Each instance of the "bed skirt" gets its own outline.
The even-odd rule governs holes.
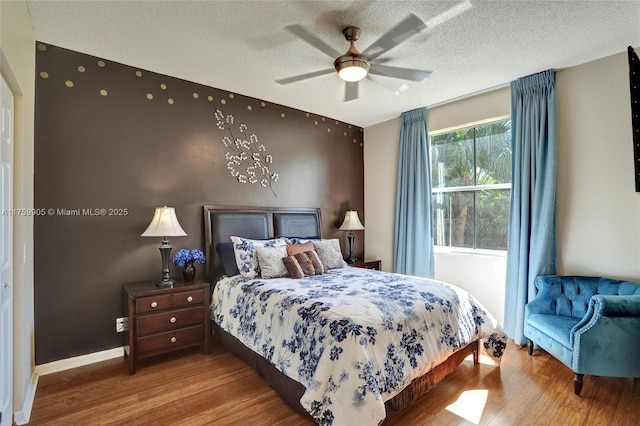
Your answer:
[[[284,402],[295,411],[311,419],[310,414],[300,405],[300,400],[306,389],[302,384],[288,377],[275,368],[271,363],[244,345],[236,338],[219,327],[212,321],[212,329],[219,342],[228,350],[241,359],[264,377],[267,382],[279,395]],[[479,348],[478,341],[475,341],[455,352],[443,362],[432,369],[424,375],[415,379],[397,395],[385,402],[385,410],[390,411],[399,411],[407,407],[419,397],[431,389],[458,367],[466,357],[472,354],[474,365],[478,364]]]

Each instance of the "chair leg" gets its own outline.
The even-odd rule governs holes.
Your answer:
[[[575,395],[580,396],[583,384],[583,380],[584,374],[581,374],[575,373],[574,380],[574,391]]]
[[[640,378],[634,378],[632,390],[632,394],[635,395],[639,395],[640,393]]]
[[[531,356],[533,354],[534,344],[530,339],[527,339],[527,345],[528,355]]]

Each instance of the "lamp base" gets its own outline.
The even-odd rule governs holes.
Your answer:
[[[156,286],[162,288],[171,288],[175,285],[175,280],[171,279],[169,275],[169,260],[172,247],[169,243],[168,239],[165,236],[159,249],[161,253],[163,266],[162,274],[162,278],[156,283]]]
[[[353,255],[353,245],[355,238],[353,231],[349,231],[349,233],[347,237],[348,238],[349,246],[349,255],[345,260],[348,264],[352,264],[357,262],[357,258]]]
[[[160,279],[156,284],[157,287],[162,288],[173,288],[176,282],[176,281],[172,279],[166,280]]]

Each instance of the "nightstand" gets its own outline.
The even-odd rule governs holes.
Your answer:
[[[352,264],[349,264],[349,266],[368,269],[381,270],[381,260],[368,260],[364,261],[360,261]]]
[[[194,346],[203,346],[204,353],[209,353],[210,335],[209,307],[210,303],[209,283],[199,281],[188,283],[176,283],[173,288],[159,288],[152,282],[123,284],[123,299],[124,311],[128,318],[129,327],[125,352],[128,362],[129,375],[135,373],[138,360]]]

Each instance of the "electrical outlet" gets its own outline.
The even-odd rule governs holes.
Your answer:
[[[116,318],[116,332],[120,333],[128,330],[128,317],[123,317],[119,318]]]

